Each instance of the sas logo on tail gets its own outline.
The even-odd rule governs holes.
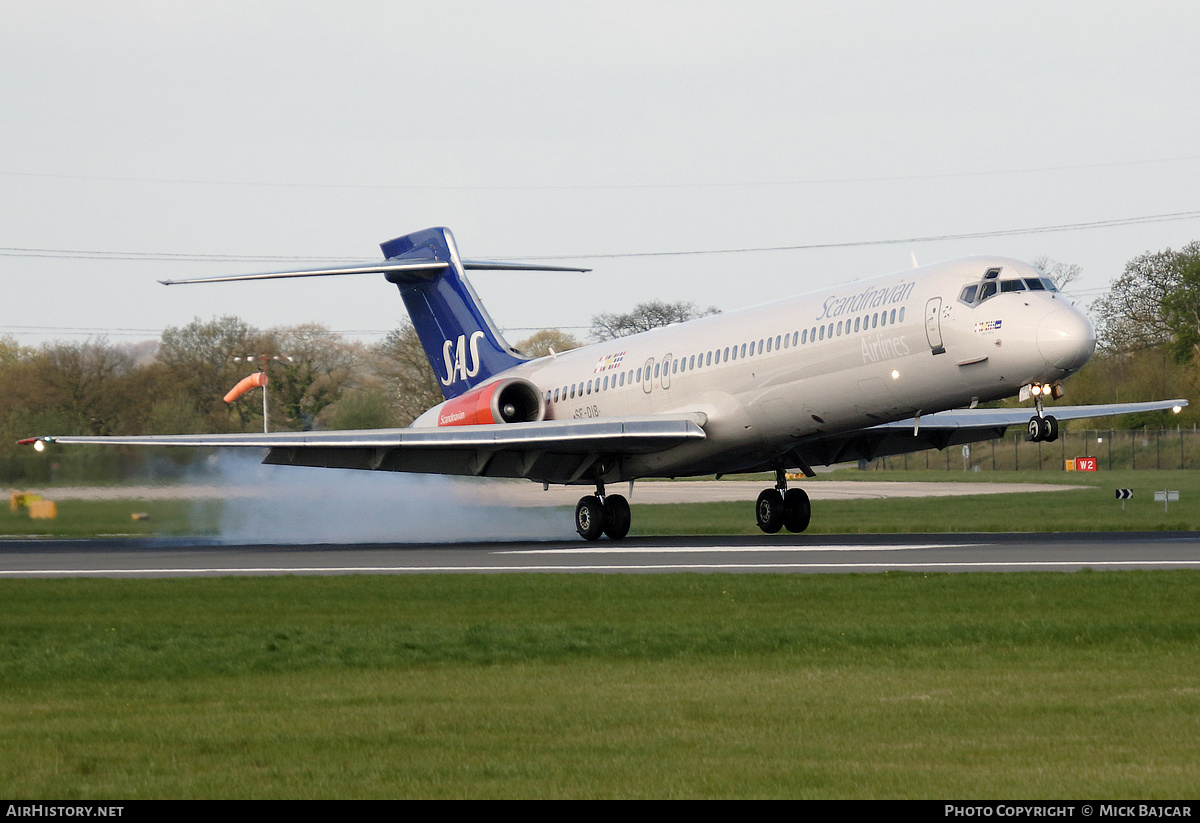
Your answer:
[[[479,352],[479,340],[484,337],[484,333],[477,330],[471,334],[468,347],[466,336],[461,334],[457,340],[457,344],[447,339],[443,345],[443,360],[446,370],[445,377],[441,379],[442,385],[448,386],[455,382],[476,376],[479,372],[480,367]]]

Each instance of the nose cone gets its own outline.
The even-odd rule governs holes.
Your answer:
[[[1050,366],[1070,372],[1077,370],[1087,362],[1095,348],[1095,331],[1089,319],[1082,313],[1073,309],[1059,309],[1048,314],[1039,325],[1036,337],[1038,350]]]

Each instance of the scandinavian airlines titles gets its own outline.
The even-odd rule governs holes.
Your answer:
[[[824,301],[822,313],[816,319],[821,321],[827,318],[835,318],[847,313],[853,313],[883,306],[899,303],[909,298],[916,285],[916,281],[907,281],[888,288],[870,287],[856,294],[840,297],[833,294]]]

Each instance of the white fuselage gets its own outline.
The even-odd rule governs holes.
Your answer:
[[[623,459],[619,479],[729,472],[766,461],[788,450],[801,436],[840,432],[1011,396],[1026,384],[1058,381],[1082,367],[1095,345],[1091,323],[1063,294],[1034,286],[1045,279],[1033,266],[1007,258],[975,257],[926,266],[737,311],[715,315],[534,360],[494,377],[524,377],[542,390],[548,420],[702,412],[707,439],[658,453]],[[962,299],[969,284],[977,284],[982,295],[989,274],[994,285],[1020,279],[1020,290],[1000,291],[982,301]],[[437,406],[415,422],[413,426],[437,426]]]

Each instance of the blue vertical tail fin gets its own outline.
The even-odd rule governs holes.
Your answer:
[[[468,282],[451,232],[445,228],[431,228],[387,241],[380,246],[389,262],[418,263],[445,263],[445,267],[423,270],[386,272],[387,279],[397,285],[426,354],[448,400],[526,360],[507,344]]]

